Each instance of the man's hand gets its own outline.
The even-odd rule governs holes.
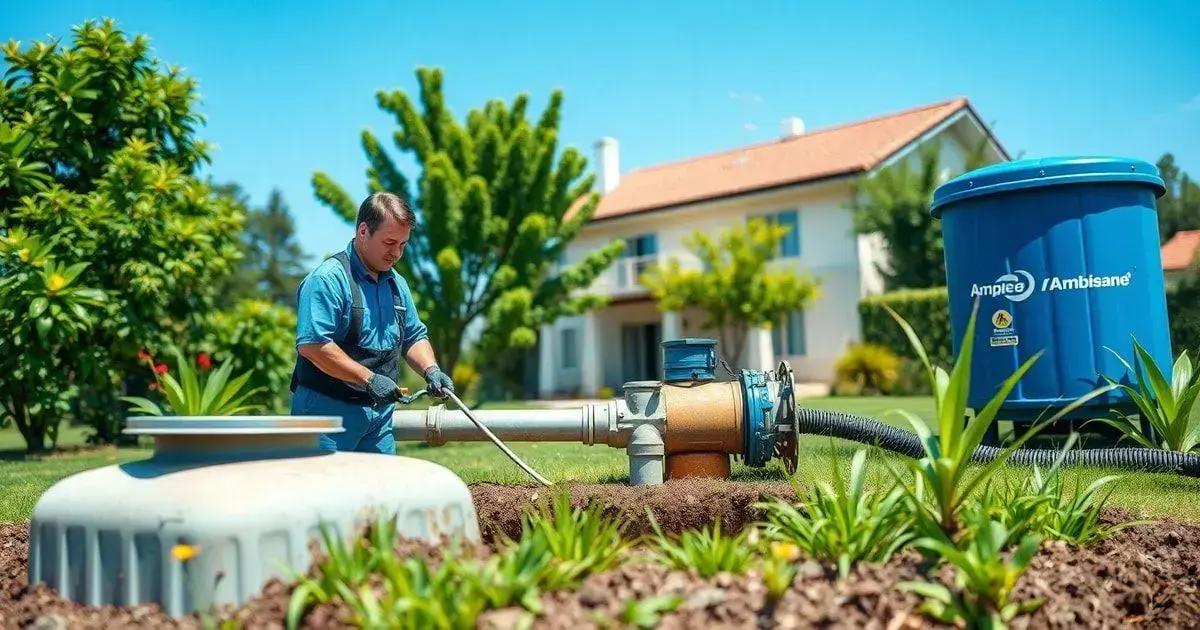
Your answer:
[[[451,392],[455,391],[454,385],[450,377],[443,372],[438,366],[434,365],[427,368],[424,375],[427,383],[427,392],[431,395],[438,398],[447,398],[447,391]]]
[[[379,407],[394,403],[398,400],[402,394],[396,382],[389,378],[383,375],[375,373],[370,378],[367,383],[367,392],[371,398],[374,406]]]

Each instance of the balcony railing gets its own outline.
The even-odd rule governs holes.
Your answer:
[[[618,259],[614,264],[616,281],[613,289],[618,292],[624,292],[641,290],[645,288],[639,281],[640,275],[658,260],[658,256],[653,254]]]

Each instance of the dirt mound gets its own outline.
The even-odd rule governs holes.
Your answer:
[[[620,621],[631,601],[665,595],[678,595],[682,602],[676,610],[662,613],[659,623],[663,628],[730,627],[924,628],[933,625],[915,611],[920,598],[894,588],[899,581],[924,579],[918,554],[908,551],[885,565],[859,565],[846,580],[838,580],[830,567],[802,559],[794,584],[777,602],[770,602],[757,575],[719,575],[710,579],[641,562],[589,577],[577,590],[543,594],[543,614],[533,620],[536,628],[594,627]],[[1112,539],[1083,550],[1060,543],[1046,543],[1018,585],[1017,598],[1044,598],[1045,604],[1032,615],[1018,619],[1013,627],[1102,628],[1144,624],[1148,627],[1197,627],[1200,623],[1200,524],[1166,522],[1131,527]],[[650,532],[647,507],[667,532],[720,522],[725,530],[734,532],[759,517],[751,504],[769,496],[791,498],[793,490],[786,484],[758,484],[717,481],[686,481],[649,488],[597,485],[569,486],[573,505],[597,503],[610,515],[628,517],[631,536]],[[204,624],[199,616],[169,619],[157,606],[87,607],[61,600],[45,586],[27,588],[28,524],[0,525],[0,627],[93,628],[123,627],[198,628]],[[553,496],[538,487],[480,485],[472,487],[485,537],[493,541],[499,534],[518,535],[522,509],[548,502]],[[282,628],[293,585],[273,581],[252,602],[219,615],[247,628]],[[348,626],[347,609],[334,603],[309,611],[304,627],[331,628]],[[479,622],[482,627],[514,627],[528,614],[521,610],[507,609],[487,612]],[[419,544],[398,542],[398,549],[437,562],[439,553]],[[1110,510],[1105,520],[1128,521],[1129,514]],[[948,582],[954,572],[944,567],[935,572],[937,578]]]
[[[646,510],[651,511],[664,532],[671,533],[708,526],[719,521],[723,531],[734,532],[759,519],[761,514],[752,504],[774,497],[791,499],[795,497],[793,488],[787,482],[752,483],[710,479],[671,480],[661,485],[641,487],[612,484],[571,484],[567,486],[574,506],[601,505],[606,516],[625,519],[627,536],[636,537],[653,532]],[[502,534],[512,538],[520,535],[522,515],[528,510],[547,505],[552,498],[553,490],[531,485],[475,484],[471,488],[484,540],[492,543]]]

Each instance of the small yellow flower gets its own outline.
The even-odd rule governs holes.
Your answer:
[[[18,257],[20,261],[25,262],[29,261],[30,252],[28,248],[23,248],[18,251]]]
[[[201,547],[196,545],[178,544],[172,548],[171,554],[174,558],[182,562],[186,562],[200,553]]]
[[[789,561],[793,561],[799,558],[800,554],[800,549],[796,544],[785,542],[773,542],[771,545],[771,552],[773,557],[778,560]]]
[[[57,291],[61,289],[65,286],[66,282],[65,278],[61,275],[56,273],[55,274],[51,274],[47,281],[47,285],[50,291]]]

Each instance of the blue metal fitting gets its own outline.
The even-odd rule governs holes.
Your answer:
[[[774,420],[771,414],[774,404],[768,388],[768,372],[742,369],[739,378],[742,386],[744,405],[743,409],[744,419],[743,431],[744,439],[743,461],[751,467],[764,467],[772,457],[774,449]]]

